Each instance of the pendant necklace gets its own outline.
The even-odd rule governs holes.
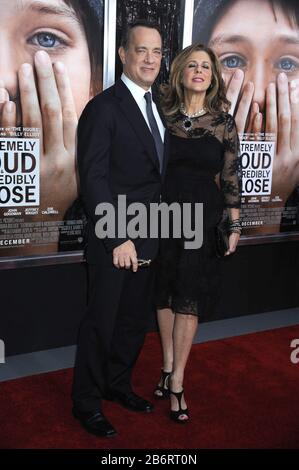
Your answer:
[[[182,126],[185,131],[190,131],[193,127],[193,120],[191,119],[201,116],[206,113],[206,108],[204,107],[198,111],[192,114],[188,114],[186,111],[184,104],[185,103],[181,103],[180,108],[180,112],[186,117],[183,119]]]

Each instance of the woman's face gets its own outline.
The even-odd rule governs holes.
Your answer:
[[[183,83],[184,89],[190,91],[194,93],[199,93],[206,92],[209,87],[211,83],[212,77],[212,69],[211,60],[208,54],[204,51],[194,51],[188,58],[184,67],[183,72]]]
[[[225,14],[219,21],[213,29],[209,44],[216,52],[221,62],[225,81],[227,84],[236,69],[242,69],[245,74],[244,84],[251,80],[254,85],[254,95],[253,100],[259,104],[261,110],[263,110],[265,101],[265,89],[270,82],[275,82],[278,73],[285,72],[289,80],[299,79],[299,37],[298,28],[291,24],[288,18],[279,7],[275,7],[275,17],[270,3],[266,0],[238,0],[233,2]]]
[[[80,115],[84,107],[91,96],[91,69],[88,48],[84,30],[74,10],[62,0],[5,0],[0,0],[0,77],[12,100],[18,95],[17,71],[23,63],[33,64],[33,58],[36,51],[44,50],[50,55],[52,62],[61,61],[66,66],[68,73],[78,116]]]

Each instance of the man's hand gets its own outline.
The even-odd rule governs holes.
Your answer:
[[[137,255],[134,244],[130,239],[122,244],[113,249],[113,263],[115,267],[120,268],[124,268],[129,269],[132,267],[133,272],[137,272],[138,268]]]

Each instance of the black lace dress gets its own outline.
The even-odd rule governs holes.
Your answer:
[[[192,127],[187,129],[184,115],[178,113],[167,120],[170,133],[170,158],[161,199],[169,204],[173,202],[184,203],[190,203],[194,216],[194,203],[199,202],[203,203],[203,245],[197,249],[186,249],[183,244],[187,239],[183,235],[179,238],[168,238],[161,239],[160,248],[157,264],[156,304],[158,309],[170,307],[174,312],[185,314],[204,315],[213,311],[219,290],[220,274],[220,260],[216,257],[215,242],[215,227],[223,215],[224,208],[240,208],[240,177],[238,153],[238,136],[234,120],[229,114],[225,113],[214,115],[208,113],[192,120]]]

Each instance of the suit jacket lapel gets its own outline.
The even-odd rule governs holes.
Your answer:
[[[157,168],[159,169],[159,162],[155,146],[154,140],[146,122],[136,102],[124,83],[120,79],[115,82],[115,94],[119,99],[119,104],[123,112],[126,116],[128,120],[131,124],[137,136],[140,140],[148,154]]]

